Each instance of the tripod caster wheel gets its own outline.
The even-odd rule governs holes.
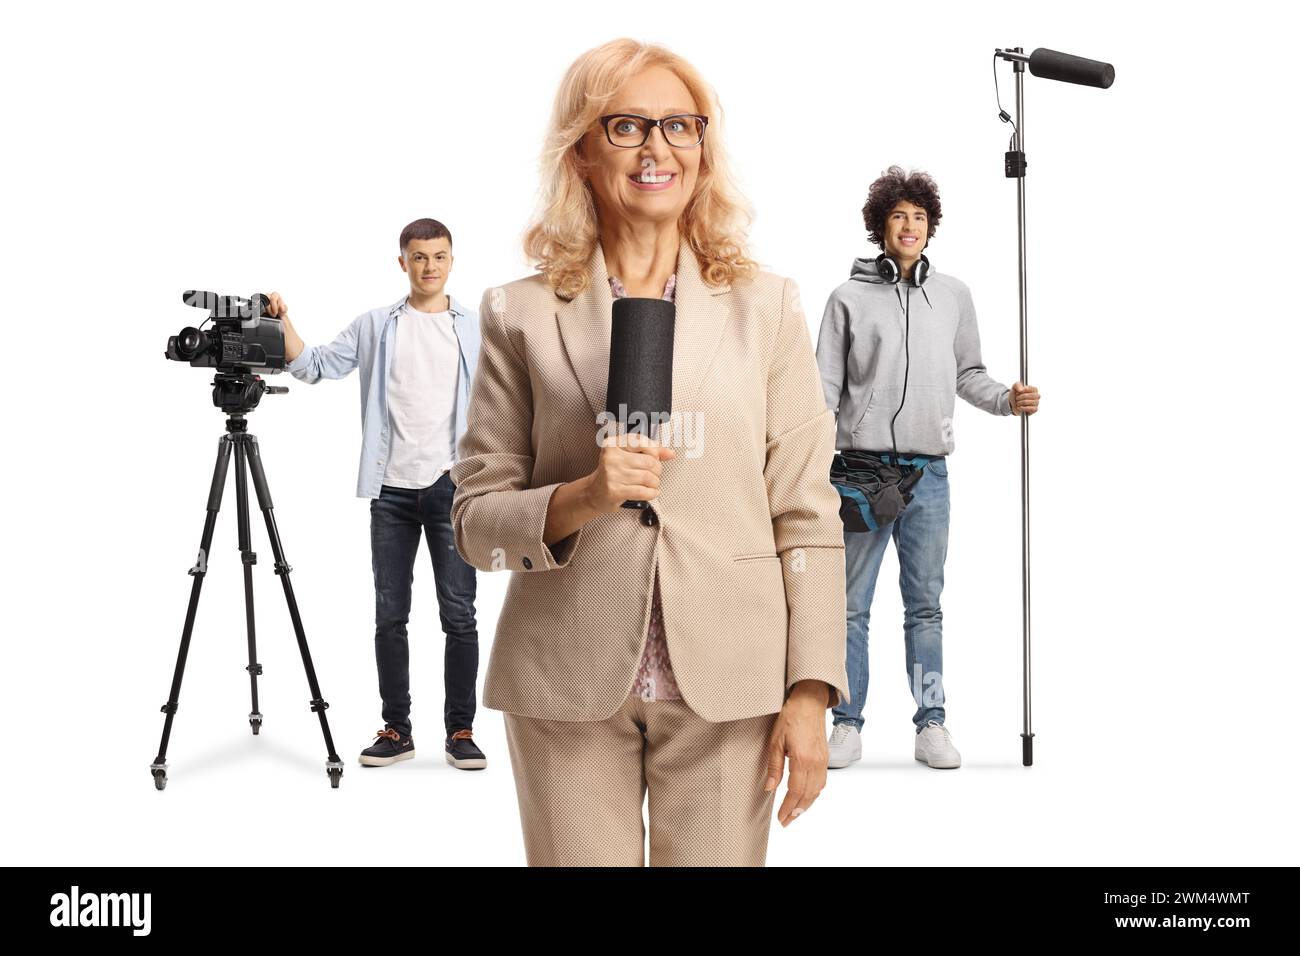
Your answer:
[[[160,791],[165,789],[167,781],[166,773],[162,770],[154,770],[152,773],[156,789]]]
[[[331,789],[338,789],[339,787],[342,774],[342,771],[337,769],[331,769],[327,771],[330,781]]]

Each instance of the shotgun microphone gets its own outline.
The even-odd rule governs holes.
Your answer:
[[[1044,48],[1037,48],[1028,58],[1029,71],[1037,77],[1079,85],[1105,89],[1111,86],[1115,77],[1114,68],[1111,64]]]

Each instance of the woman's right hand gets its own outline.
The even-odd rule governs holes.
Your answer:
[[[589,507],[598,513],[615,512],[628,500],[654,500],[659,494],[663,463],[676,457],[675,450],[660,445],[658,441],[636,432],[612,435],[602,440],[600,454],[596,468],[587,478],[586,496]]]
[[[544,543],[551,547],[568,537],[599,515],[618,511],[627,500],[652,500],[658,497],[663,461],[674,459],[676,452],[639,433],[633,433],[603,438],[596,468],[580,479],[562,484],[554,491],[549,501],[543,536]]]

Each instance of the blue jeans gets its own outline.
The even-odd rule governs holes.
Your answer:
[[[371,541],[376,600],[375,648],[384,723],[405,735],[410,735],[409,652],[407,630],[416,557],[422,532],[426,537],[432,560],[441,625],[446,637],[444,677],[445,691],[444,720],[447,736],[460,729],[472,729],[476,708],[476,684],[479,655],[475,613],[476,571],[462,559],[455,547],[450,512],[455,486],[447,471],[432,485],[423,489],[406,489],[383,485],[379,498],[371,500]]]
[[[940,604],[947,550],[950,508],[947,463],[945,456],[930,460],[912,491],[914,497],[897,519],[873,532],[844,532],[847,588],[847,644],[846,665],[851,703],[833,708],[833,723],[850,723],[861,731],[868,686],[868,624],[877,577],[889,539],[894,539],[900,567],[900,587],[905,608],[904,635],[907,676],[918,708],[912,718],[918,733],[931,719],[943,724],[945,716],[942,676],[942,612]]]

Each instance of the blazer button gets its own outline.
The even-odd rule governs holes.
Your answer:
[[[642,513],[641,522],[647,526],[655,526],[658,522],[657,514],[652,507],[647,507]]]
[[[522,559],[523,566],[527,569],[531,569],[533,565],[530,559],[525,555]]]

